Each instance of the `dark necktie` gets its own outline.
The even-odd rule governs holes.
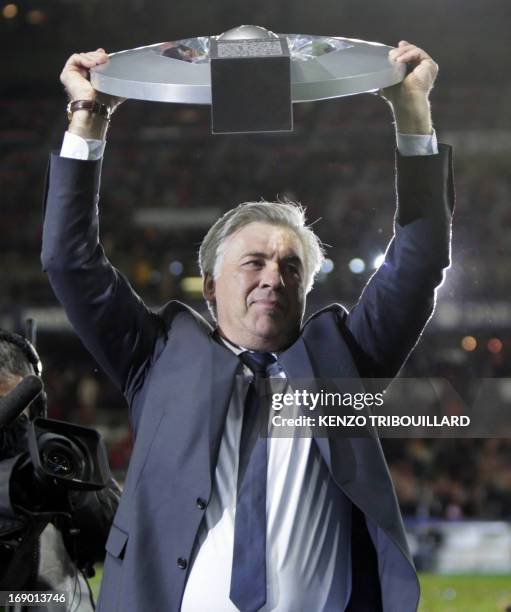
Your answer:
[[[266,603],[266,494],[267,472],[267,438],[260,436],[260,425],[267,427],[266,411],[259,401],[262,390],[261,380],[267,377],[267,367],[277,359],[270,353],[254,352],[247,351],[239,355],[240,359],[253,371],[254,377],[247,392],[240,443],[233,555],[230,591],[230,599],[241,612],[256,612]]]

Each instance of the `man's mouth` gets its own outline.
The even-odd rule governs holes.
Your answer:
[[[257,305],[268,308],[275,308],[284,309],[284,305],[279,300],[271,299],[256,299],[258,300],[253,300],[251,304],[249,305]]]

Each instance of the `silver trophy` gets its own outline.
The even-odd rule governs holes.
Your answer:
[[[163,102],[212,105],[212,132],[217,133],[288,131],[292,129],[292,103],[323,100],[374,91],[399,83],[405,76],[406,66],[388,59],[389,45],[339,37],[298,34],[277,34],[258,26],[241,26],[216,36],[205,36],[155,44],[110,54],[108,63],[91,70],[91,83],[97,91],[125,98]]]

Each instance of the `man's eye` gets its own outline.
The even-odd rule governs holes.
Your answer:
[[[288,265],[287,263],[287,268],[291,273],[299,275],[300,273],[300,269],[299,265],[291,263],[289,263]]]
[[[263,266],[264,265],[262,261],[260,260],[250,260],[244,263],[244,267],[258,268]]]

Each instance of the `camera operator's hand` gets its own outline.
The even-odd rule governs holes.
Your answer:
[[[112,113],[125,99],[98,92],[93,88],[90,82],[90,68],[104,64],[108,61],[108,55],[103,48],[99,48],[95,51],[84,53],[75,53],[69,57],[60,75],[60,79],[71,101],[82,100],[96,101],[107,106]],[[108,120],[100,115],[91,113],[87,110],[79,110],[74,112],[69,128],[70,131],[85,138],[95,138],[104,139],[108,125]]]
[[[381,96],[388,101],[392,108],[395,117],[397,130],[401,133],[416,134],[432,134],[432,125],[429,101],[429,95],[433,87],[438,71],[438,65],[424,50],[406,41],[400,41],[398,47],[389,51],[389,60],[407,64],[412,68],[402,82],[391,87],[386,88],[380,92]]]
[[[30,512],[43,511],[46,509],[45,504],[45,495],[34,475],[32,463],[29,452],[21,454],[12,473],[9,485],[10,487],[10,495],[13,506]]]
[[[121,490],[114,478],[110,478],[105,487],[97,491],[87,491],[69,490],[68,495],[73,524],[77,531],[73,540],[65,534],[65,540],[68,551],[79,567],[87,567],[98,561],[102,561],[104,557],[104,549],[110,528],[120,500]]]

